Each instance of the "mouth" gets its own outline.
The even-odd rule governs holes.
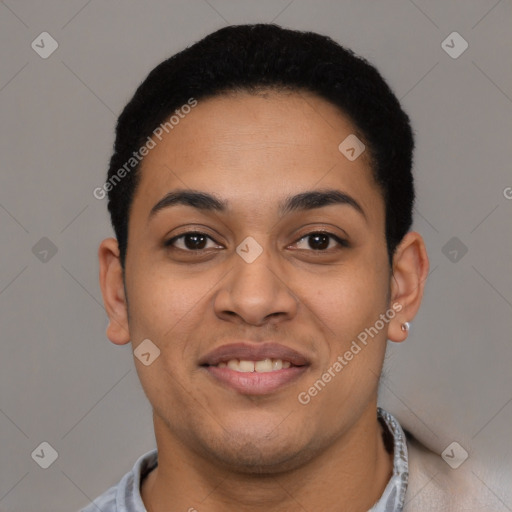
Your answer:
[[[253,361],[245,359],[240,360],[238,359],[230,359],[226,361],[221,361],[216,365],[212,365],[218,368],[228,368],[231,370],[244,373],[255,372],[260,373],[264,373],[277,371],[291,367],[292,363],[290,361],[279,359],[273,359],[267,358],[257,361]]]
[[[220,347],[211,352],[200,361],[200,366],[216,383],[245,395],[264,395],[273,393],[299,378],[308,368],[310,363],[307,358],[295,350],[279,345],[268,343],[254,345],[239,343]]]

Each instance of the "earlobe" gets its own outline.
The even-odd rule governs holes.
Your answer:
[[[119,256],[119,250],[117,240],[113,238],[107,238],[101,242],[98,250],[99,266],[99,279],[105,308],[109,318],[109,324],[106,331],[107,336],[112,343],[121,345],[128,343],[130,339],[128,322],[127,305],[125,294],[123,278],[123,272]]]
[[[421,304],[426,279],[428,275],[429,263],[425,245],[421,235],[415,232],[408,232],[403,238],[396,250],[393,259],[393,272],[390,285],[391,289],[391,304],[400,303],[400,311],[390,323],[388,330],[388,339],[395,342],[402,342],[408,337],[410,323],[417,313]]]

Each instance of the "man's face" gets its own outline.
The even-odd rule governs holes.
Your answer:
[[[244,471],[292,468],[315,456],[349,431],[370,410],[375,415],[376,392],[386,345],[387,324],[364,345],[356,337],[376,322],[390,307],[387,301],[390,279],[385,240],[385,213],[383,199],[372,178],[367,153],[350,162],[337,146],[356,130],[335,107],[312,94],[289,94],[270,92],[265,97],[240,94],[200,100],[195,108],[145,156],[130,216],[125,285],[129,306],[129,334],[134,347],[149,338],[160,350],[160,356],[148,367],[136,361],[138,374],[162,432],[200,457]],[[329,188],[349,196],[360,205],[363,213],[351,204],[334,203],[321,207],[280,211],[279,206],[292,196]],[[227,205],[224,211],[196,208],[179,202],[150,214],[153,207],[169,192],[190,189],[213,195]],[[340,369],[334,363],[351,349],[354,339],[361,349]],[[307,391],[330,369],[331,380],[311,393]],[[241,372],[252,368],[249,361],[271,359],[255,366],[262,372]],[[228,359],[243,359],[240,368],[233,362],[226,366]]]

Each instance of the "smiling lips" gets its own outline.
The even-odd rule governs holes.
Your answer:
[[[272,359],[269,358],[257,361],[246,360],[230,359],[227,363],[224,361],[219,362],[216,366],[222,368],[226,367],[232,370],[242,372],[256,372],[263,373],[280,370],[284,368],[289,368],[291,365],[290,361],[284,361],[281,359]]]
[[[243,394],[252,395],[259,395],[268,394],[296,379],[306,371],[310,363],[303,355],[296,351],[280,345],[271,343],[261,343],[254,345],[243,343],[237,343],[222,346],[214,350],[201,359],[199,364],[217,381]]]

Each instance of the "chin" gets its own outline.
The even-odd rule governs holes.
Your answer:
[[[275,436],[271,439],[261,435],[252,435],[246,432],[239,433],[227,435],[221,439],[213,439],[203,440],[202,447],[203,455],[210,459],[213,464],[221,465],[230,470],[248,474],[274,474],[292,470],[299,466],[312,457],[311,450],[297,439],[291,439],[288,432],[287,436]]]

